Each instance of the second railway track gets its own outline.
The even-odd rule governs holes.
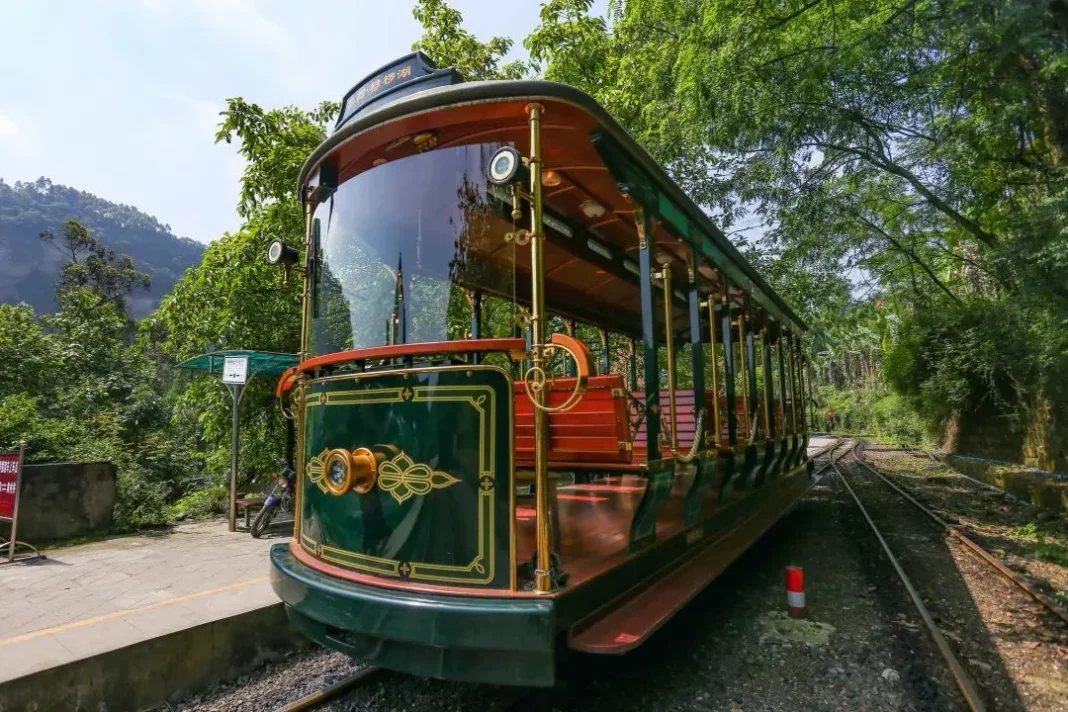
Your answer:
[[[864,461],[858,440],[852,448],[852,459],[842,462],[849,449],[828,462],[868,523],[951,674],[965,704],[970,710],[1007,709],[1064,709],[1046,699],[1036,708],[1022,699],[1019,671],[1012,671],[1003,663],[994,637],[1003,631],[989,623],[992,592],[993,607],[1026,612],[1031,630],[1037,626],[1051,627],[1063,637],[1063,611],[1008,570],[991,554],[951,526]]]

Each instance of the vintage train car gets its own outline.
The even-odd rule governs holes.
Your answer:
[[[306,161],[299,178],[307,216],[303,257],[277,240],[268,259],[303,270],[302,362],[278,384],[285,412],[296,421],[298,493],[294,539],[271,550],[271,581],[296,626],[321,644],[388,668],[426,676],[479,682],[537,686],[553,685],[561,649],[619,655],[639,645],[753,543],[808,487],[805,368],[798,343],[804,324],[654,160],[589,96],[569,86],[543,81],[468,82],[417,52],[375,72],[346,95],[334,130]]]

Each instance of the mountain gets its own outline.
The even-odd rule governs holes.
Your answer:
[[[201,243],[174,235],[168,226],[130,206],[113,203],[86,192],[54,183],[43,177],[34,182],[15,182],[12,186],[0,178],[0,302],[12,303],[27,302],[39,312],[49,312],[55,309],[54,290],[64,258],[55,248],[44,243],[38,236],[43,230],[51,230],[58,236],[66,219],[72,218],[84,224],[100,241],[120,254],[130,254],[138,269],[151,275],[151,291],[131,294],[128,303],[132,315],[141,317],[151,313],[189,266],[199,264],[205,248]]]

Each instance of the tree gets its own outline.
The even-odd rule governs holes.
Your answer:
[[[441,66],[454,66],[466,80],[507,79],[521,79],[528,73],[528,66],[522,61],[514,61],[501,66],[501,62],[513,46],[513,40],[502,37],[493,37],[489,42],[483,43],[462,28],[462,15],[442,0],[418,0],[413,12],[415,19],[423,25],[424,31],[421,39],[411,47],[423,51]]]
[[[64,255],[65,259],[57,289],[57,294],[62,304],[64,296],[84,288],[123,313],[126,313],[126,297],[136,289],[148,290],[151,283],[149,275],[136,269],[130,255],[116,255],[112,249],[103,245],[77,220],[67,219],[63,225],[61,242],[57,240],[53,232],[49,230],[42,231],[40,238]]]

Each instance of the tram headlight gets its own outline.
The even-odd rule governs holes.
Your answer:
[[[353,471],[352,454],[346,449],[336,449],[330,451],[325,464],[325,484],[330,493],[339,496],[346,494],[351,489]]]
[[[283,240],[276,238],[269,243],[267,254],[267,259],[268,263],[275,266],[280,265],[292,265],[296,263],[299,257],[297,250],[286,245]]]
[[[529,170],[523,163],[522,157],[516,148],[506,146],[499,149],[491,156],[488,167],[488,178],[491,183],[500,186],[508,186],[518,182],[525,185],[529,183]]]
[[[325,484],[329,492],[336,496],[341,496],[353,490],[358,494],[365,494],[373,490],[377,477],[377,461],[373,452],[367,448],[362,447],[352,451],[340,448],[330,451],[325,463]]]

